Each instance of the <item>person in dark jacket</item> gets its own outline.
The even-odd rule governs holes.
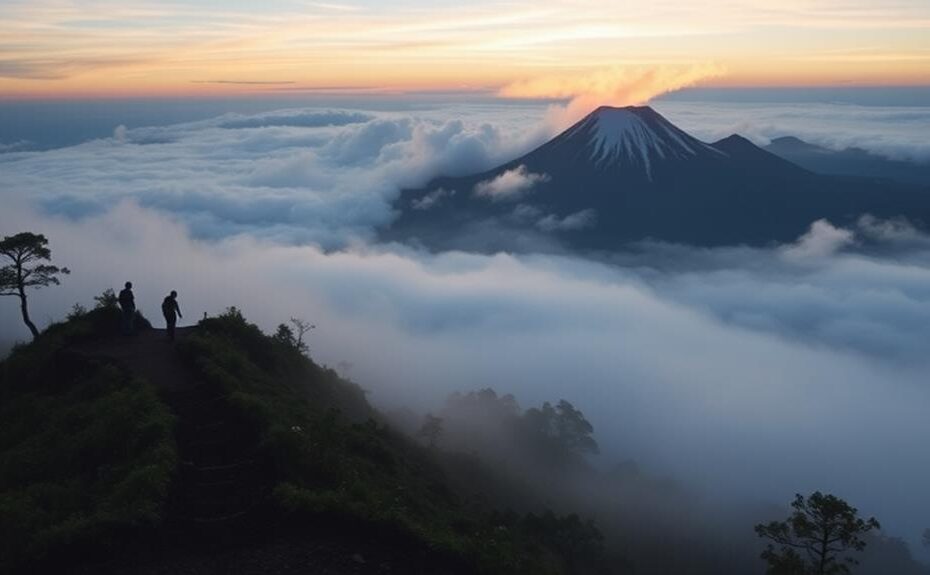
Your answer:
[[[162,311],[166,321],[168,339],[172,341],[175,339],[175,328],[177,319],[183,317],[180,311],[177,301],[177,291],[172,291],[163,301],[162,306]]]
[[[134,299],[134,295],[132,291],[132,283],[127,281],[124,288],[119,294],[118,301],[122,314],[121,321],[122,331],[124,335],[131,335],[134,330],[134,322],[136,309]]]

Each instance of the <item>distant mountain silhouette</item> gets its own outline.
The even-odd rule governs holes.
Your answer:
[[[736,135],[711,144],[698,141],[649,107],[601,107],[550,141],[523,156],[484,173],[455,178],[439,177],[424,188],[404,191],[395,206],[400,215],[390,228],[382,232],[385,239],[420,243],[431,249],[527,250],[552,248],[608,250],[645,238],[699,245],[762,244],[794,240],[816,220],[824,217],[840,225],[867,213],[882,217],[903,215],[920,222],[930,217],[930,193],[913,186],[872,179],[838,178],[816,174],[773,154]]]
[[[816,173],[892,179],[905,183],[930,186],[930,161],[922,163],[891,159],[854,146],[839,150],[834,150],[809,143],[792,136],[773,139],[764,149]]]

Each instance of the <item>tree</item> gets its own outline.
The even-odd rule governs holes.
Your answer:
[[[924,546],[930,548],[930,528],[928,528],[923,531],[922,537],[922,541]]]
[[[296,334],[295,347],[302,353],[308,353],[308,347],[304,340],[304,336],[311,330],[317,327],[302,319],[290,317],[290,322],[294,327]]]
[[[306,343],[303,338],[308,332],[316,327],[301,319],[291,317],[290,322],[294,327],[294,329],[283,323],[278,325],[274,338],[290,347],[294,348],[301,353],[305,354],[309,351]]]
[[[47,247],[48,241],[44,235],[25,232],[6,237],[0,242],[0,255],[5,256],[11,263],[0,268],[0,295],[19,297],[23,321],[30,330],[34,339],[40,333],[29,317],[26,289],[31,288],[38,288],[59,284],[58,274],[70,274],[69,269],[41,263],[43,261],[50,261],[52,251]]]
[[[296,347],[296,339],[292,330],[287,324],[282,323],[278,325],[276,332],[273,337],[275,340],[289,347]]]
[[[435,447],[436,443],[442,432],[442,419],[431,414],[427,414],[424,418],[423,424],[417,433],[417,435],[426,439],[431,448]]]
[[[841,499],[829,494],[825,495],[818,491],[806,498],[798,493],[791,506],[794,510],[786,521],[775,521],[755,526],[756,534],[771,541],[760,557],[769,563],[768,573],[782,575],[829,575],[850,573],[850,566],[859,564],[857,560],[848,554],[854,551],[861,552],[867,544],[861,537],[873,529],[880,529],[880,524],[874,517],[864,521],[858,515],[858,510]]]
[[[95,304],[95,309],[116,309],[118,306],[118,297],[112,288],[106,288],[100,295],[94,296]]]
[[[580,410],[576,409],[571,403],[563,399],[554,408],[549,402],[545,402],[542,407],[529,409],[524,415],[525,422],[537,433],[553,440],[559,445],[570,453],[578,454],[591,453],[596,455],[599,451],[599,447],[593,436],[593,427]]]

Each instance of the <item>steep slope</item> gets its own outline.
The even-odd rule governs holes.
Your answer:
[[[130,338],[119,335],[119,311],[105,306],[48,329],[34,343],[18,348],[0,366],[0,405],[5,424],[0,430],[0,571],[92,573],[370,573],[579,572],[535,524],[517,518],[503,525],[495,514],[477,510],[454,491],[434,453],[387,428],[367,402],[362,389],[306,357],[286,331],[268,337],[233,309],[182,332],[176,345],[166,342],[163,332],[145,331]]]
[[[828,177],[815,174],[774,155],[735,135],[713,144],[704,143],[682,131],[649,107],[601,107],[550,141],[523,156],[487,172],[459,178],[438,178],[423,189],[403,191],[396,205],[400,217],[382,234],[385,239],[420,243],[432,249],[525,250],[591,249],[608,251],[645,238],[702,245],[763,244],[795,240],[815,219],[828,218],[840,225],[865,213],[881,216],[906,216],[919,221],[930,219],[930,199],[909,186],[873,180]]]

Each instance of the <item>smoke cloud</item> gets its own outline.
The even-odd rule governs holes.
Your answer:
[[[657,96],[686,87],[693,86],[701,82],[725,74],[725,69],[719,65],[711,63],[700,63],[687,66],[629,66],[615,67],[581,75],[550,76],[515,82],[504,87],[499,92],[501,96],[509,98],[553,98],[570,100],[567,105],[551,107],[548,122],[554,131],[561,131],[576,122],[592,110],[602,105],[621,106],[645,104]]]

